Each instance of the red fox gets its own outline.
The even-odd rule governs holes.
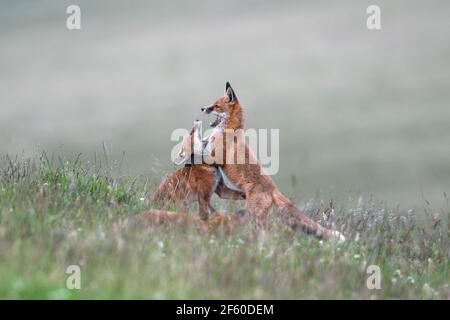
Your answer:
[[[214,145],[206,149],[225,153],[222,158],[225,162],[216,164],[223,177],[224,181],[230,180],[233,185],[245,193],[246,201],[246,210],[252,220],[265,229],[268,227],[268,215],[271,208],[276,207],[277,211],[286,223],[295,229],[300,229],[319,238],[325,237],[345,242],[345,237],[339,232],[325,228],[314,221],[294,206],[292,202],[280,192],[270,176],[264,174],[263,169],[244,139],[234,136],[234,143],[227,143],[227,132],[235,132],[239,129],[244,129],[244,122],[243,109],[231,85],[227,81],[224,95],[213,103],[200,109],[206,114],[213,113],[218,117],[212,126],[220,129],[214,129],[213,135],[209,141]],[[236,159],[238,150],[245,150],[245,164],[226,163],[225,159]],[[220,134],[222,139],[216,139]],[[219,146],[216,141],[219,141]]]
[[[152,209],[148,211],[140,214],[135,217],[133,221],[136,225],[148,224],[151,225],[159,225],[163,224],[168,225],[177,225],[182,226],[192,224],[202,233],[205,234],[213,232],[222,231],[226,233],[230,233],[243,224],[244,220],[243,212],[241,211],[235,214],[227,214],[216,212],[207,220],[195,219],[184,212],[178,212]]]
[[[160,204],[163,208],[167,208],[171,204],[181,208],[186,211],[189,204],[198,200],[199,214],[202,220],[208,219],[209,213],[216,212],[209,202],[214,192],[221,198],[225,199],[244,200],[245,196],[242,192],[231,190],[225,186],[218,171],[215,167],[204,164],[199,164],[194,163],[187,164],[182,168],[171,173],[163,180],[155,192],[153,200]],[[182,143],[180,152],[174,162],[180,164],[189,159],[194,155],[194,151],[203,148],[199,145],[203,143],[200,139],[201,122],[196,121],[193,128],[189,134],[185,136]]]

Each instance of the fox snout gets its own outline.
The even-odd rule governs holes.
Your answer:
[[[214,107],[214,105],[210,105],[208,106],[203,107],[202,106],[201,111],[207,114],[209,114],[213,111]]]

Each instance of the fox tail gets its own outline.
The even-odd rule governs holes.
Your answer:
[[[308,234],[314,235],[319,238],[324,238],[329,239],[333,241],[340,242],[344,242],[345,238],[339,231],[327,229],[311,219],[303,212],[294,206],[291,200],[285,196],[277,190],[275,190],[272,195],[275,204],[277,208],[277,212],[285,223],[295,230],[300,230]]]

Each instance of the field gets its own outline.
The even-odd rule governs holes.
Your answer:
[[[363,298],[424,298],[449,299],[450,92],[450,37],[449,0],[377,1],[382,11],[382,30],[370,31],[366,28],[366,8],[373,2],[357,0],[301,2],[296,0],[276,1],[178,1],[134,0],[132,6],[118,0],[103,2],[77,0],[82,12],[82,30],[72,32],[66,28],[66,8],[72,1],[0,1],[0,298]],[[271,229],[264,238],[244,228],[231,235],[199,235],[194,228],[129,228],[127,222],[135,215],[154,206],[148,199],[163,176],[177,167],[170,162],[170,151],[176,143],[169,138],[175,128],[189,128],[200,115],[200,108],[221,95],[226,81],[230,81],[245,109],[246,128],[280,129],[280,171],[272,177],[282,192],[291,198],[315,220],[343,231],[350,240],[339,247],[288,230],[272,215]],[[81,266],[82,290],[66,290],[66,268],[73,264]],[[366,285],[369,265],[378,265],[382,273],[381,290],[369,290]],[[232,212],[244,205],[213,199],[215,207]]]
[[[122,176],[112,177],[104,163],[88,164],[81,160],[71,162],[61,159],[52,161],[44,153],[40,158],[25,160],[11,160],[3,164],[0,179],[0,297],[5,298],[72,299],[80,298],[195,299],[236,299],[363,298],[421,298],[450,299],[449,276],[449,208],[440,214],[432,214],[425,206],[422,210],[405,212],[371,201],[352,203],[334,203],[334,211],[327,210],[329,204],[320,202],[310,203],[304,208],[310,215],[325,225],[333,226],[345,233],[350,240],[341,245],[320,241],[287,229],[273,216],[270,232],[263,236],[254,233],[246,226],[232,234],[215,233],[203,236],[190,226],[134,226],[128,222],[133,216],[149,207],[147,191],[152,189],[151,182]],[[69,265],[79,265],[81,272],[81,290],[66,289],[66,270]],[[371,265],[377,265],[381,272],[380,289],[369,290],[366,283],[369,276],[366,268]]]

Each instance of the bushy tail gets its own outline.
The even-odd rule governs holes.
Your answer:
[[[291,227],[296,230],[300,230],[308,234],[314,235],[319,238],[324,238],[329,239],[340,242],[344,242],[345,238],[340,232],[328,229],[322,226],[311,219],[303,212],[294,206],[294,204],[285,196],[276,189],[272,194],[274,202],[277,207],[277,211],[280,216],[285,223]]]

